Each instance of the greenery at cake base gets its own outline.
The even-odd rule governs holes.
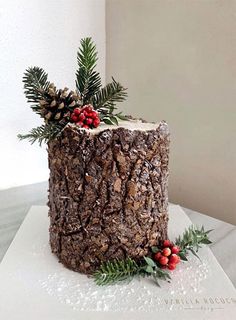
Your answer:
[[[171,277],[169,271],[173,271],[176,267],[180,260],[187,261],[187,256],[190,252],[200,259],[197,253],[200,248],[204,245],[207,245],[213,243],[209,240],[208,235],[212,230],[205,231],[203,226],[200,228],[194,226],[190,226],[183,234],[176,239],[174,243],[167,239],[163,241],[161,245],[150,247],[152,253],[149,257],[145,257],[139,261],[135,261],[134,259],[128,258],[124,260],[113,260],[102,264],[99,269],[93,274],[94,280],[97,285],[110,285],[125,281],[130,281],[135,277],[148,277],[153,279],[158,286],[160,281],[170,281]]]

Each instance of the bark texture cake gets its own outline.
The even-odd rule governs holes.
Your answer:
[[[133,120],[119,122],[119,126],[110,126],[102,125],[98,128],[91,130],[81,129],[74,125],[67,125],[60,136],[49,143],[48,147],[50,175],[49,190],[50,242],[52,250],[63,264],[73,270],[85,273],[92,273],[104,262],[115,259],[123,259],[129,257],[137,259],[147,255],[150,247],[167,238],[167,225],[168,219],[167,208],[168,202],[167,189],[169,142],[169,133],[167,123],[151,124]]]
[[[47,142],[50,174],[49,191],[50,244],[52,251],[67,268],[92,276],[97,285],[107,285],[130,279],[136,276],[143,277],[151,277],[159,286],[159,281],[170,281],[169,271],[173,271],[181,260],[187,261],[187,256],[190,251],[196,256],[201,244],[210,244],[207,231],[191,226],[173,242],[167,238],[168,216],[168,193],[167,189],[169,150],[169,130],[166,122],[150,123],[127,116],[117,111],[116,103],[124,101],[128,90],[112,78],[112,82],[102,87],[100,75],[95,69],[97,60],[96,46],[90,38],[81,39],[81,46],[77,54],[78,68],[76,75],[76,90],[70,91],[66,88],[58,90],[54,84],[49,82],[47,73],[40,67],[27,68],[23,78],[26,99],[31,103],[31,109],[43,118],[44,122],[41,126],[34,128],[26,135],[17,135],[21,139],[27,139],[31,142]]]
[[[49,166],[50,171],[49,190],[50,243],[52,251],[65,266],[73,270],[88,274],[98,270],[104,263],[108,263],[108,271],[110,261],[115,261],[117,269],[125,267],[128,274],[131,267],[137,268],[136,262],[147,260],[143,258],[151,255],[152,247],[162,242],[167,236],[168,215],[167,210],[168,202],[167,185],[168,171],[169,137],[168,126],[164,121],[156,124],[134,119],[117,111],[116,103],[124,101],[128,90],[112,78],[112,82],[102,87],[99,73],[95,70],[97,59],[96,47],[90,38],[81,39],[81,46],[77,54],[78,68],[76,75],[76,89],[70,92],[68,88],[57,89],[55,85],[48,81],[48,75],[42,68],[32,67],[26,70],[23,79],[26,97],[31,104],[31,109],[43,118],[44,122],[41,126],[34,128],[27,135],[19,135],[20,139],[28,139],[32,142],[46,142],[48,146]],[[140,267],[140,273],[144,270]]]

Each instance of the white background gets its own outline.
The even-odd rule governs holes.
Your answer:
[[[26,68],[30,66],[41,66],[49,75],[49,79],[59,87],[67,86],[73,90],[75,86],[76,55],[80,39],[90,35],[96,43],[100,58],[98,68],[104,82],[105,44],[105,2],[101,0],[51,0],[47,1],[37,0],[0,0],[0,48],[1,52],[0,63],[0,154],[1,159],[0,172],[0,189],[42,181],[48,179],[47,158],[47,153],[36,144],[32,146],[27,142],[19,142],[16,136],[20,133],[27,133],[31,128],[41,124],[41,119],[33,113],[23,94],[22,76]]]

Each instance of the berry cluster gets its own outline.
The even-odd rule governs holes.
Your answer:
[[[72,113],[70,117],[71,122],[72,122],[79,126],[80,127],[87,129],[94,128],[98,127],[100,123],[100,119],[98,113],[94,110],[92,105],[85,105],[81,108],[75,108]]]
[[[154,260],[159,263],[159,264],[163,269],[168,268],[169,270],[173,270],[175,269],[177,264],[180,262],[180,258],[178,254],[180,250],[180,248],[172,243],[171,244],[170,240],[164,240],[160,249],[154,256]]]

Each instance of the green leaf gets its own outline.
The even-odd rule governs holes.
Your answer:
[[[129,118],[128,117],[124,115],[120,112],[121,113],[116,114],[116,118],[117,117],[121,120],[129,120]]]
[[[148,273],[153,273],[153,268],[149,265],[147,265],[144,270]]]
[[[102,120],[105,124],[112,125],[114,124],[110,118],[106,117],[105,116]]]
[[[118,125],[118,121],[116,117],[117,116],[111,116],[110,119],[115,125]]]
[[[178,255],[180,256],[181,260],[188,261],[188,260],[185,255],[181,252],[180,251]]]
[[[144,257],[144,259],[147,264],[148,265],[152,267],[156,267],[156,263],[150,258],[148,257]]]
[[[183,261],[185,256],[186,259],[186,255],[188,251],[192,252],[194,255],[200,259],[196,252],[200,249],[202,244],[210,244],[211,242],[208,237],[208,235],[212,230],[205,231],[203,226],[199,228],[195,226],[190,226],[183,234],[183,235],[178,237],[175,242],[181,249],[180,256]]]
[[[79,68],[76,73],[76,86],[81,95],[83,103],[84,104],[91,102],[92,97],[98,92],[101,86],[101,79],[99,73],[95,71],[96,64],[98,59],[97,54],[96,46],[90,37],[81,40],[81,46],[77,54],[77,60]]]
[[[157,246],[153,246],[151,247],[152,253],[156,254],[154,253],[157,253],[159,251],[160,251],[158,247]]]
[[[155,271],[153,274],[153,277],[156,283],[158,283],[158,287],[159,285],[159,281],[157,280],[161,280],[166,281],[171,280],[171,278],[168,271],[160,269],[161,268],[157,267],[156,266]]]
[[[210,240],[206,238],[207,239],[203,239],[201,242],[201,243],[206,244],[210,244],[213,242],[211,241]]]

